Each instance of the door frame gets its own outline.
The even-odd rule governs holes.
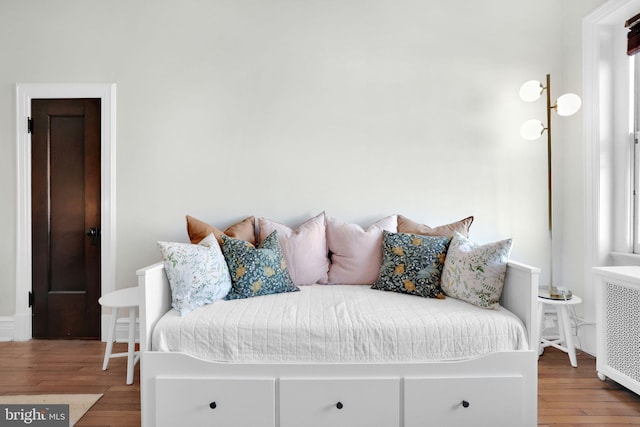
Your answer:
[[[24,341],[32,339],[32,311],[29,305],[28,293],[32,290],[31,199],[31,136],[27,130],[27,118],[31,116],[31,99],[97,98],[101,100],[101,257],[101,296],[115,290],[115,255],[116,169],[115,165],[116,143],[116,83],[94,84],[29,84],[17,83],[16,88],[17,191],[16,244],[16,305],[14,323],[14,341]]]

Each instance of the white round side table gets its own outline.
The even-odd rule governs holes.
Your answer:
[[[544,348],[551,346],[565,352],[569,355],[570,362],[572,367],[577,367],[577,359],[571,331],[569,311],[569,306],[580,304],[583,300],[574,294],[571,299],[564,300],[560,300],[538,297],[539,341],[539,354],[542,354]],[[544,313],[545,305],[554,307],[558,316],[559,336],[547,337],[542,336]]]
[[[107,342],[103,364],[103,370],[107,369],[110,358],[117,357],[127,357],[127,375],[126,384],[133,384],[134,368],[140,357],[140,353],[135,351],[135,330],[137,314],[139,303],[139,287],[132,287],[114,291],[99,298],[100,305],[104,307],[108,307],[112,309]],[[114,338],[115,340],[115,330],[118,313],[118,310],[126,307],[129,311],[128,346],[128,351],[125,353],[112,353]]]

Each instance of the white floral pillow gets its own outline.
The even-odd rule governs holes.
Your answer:
[[[192,244],[169,242],[158,242],[163,259],[172,294],[172,307],[178,311],[182,317],[197,308],[211,303],[226,296],[231,288],[231,279],[227,265],[219,245],[213,233],[196,245]]]
[[[506,271],[506,265],[510,254],[512,243],[511,239],[503,240],[498,242],[480,245],[471,241],[459,233],[455,232],[447,252],[441,278],[441,287],[446,295],[455,298],[460,299],[480,307],[493,309],[497,308],[502,292]]]

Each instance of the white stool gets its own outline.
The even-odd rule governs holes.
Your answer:
[[[126,384],[133,384],[134,367],[140,357],[139,352],[135,352],[135,330],[137,314],[137,310],[139,305],[139,287],[132,287],[115,291],[99,298],[100,305],[104,307],[110,307],[112,311],[108,334],[107,344],[104,357],[103,366],[103,370],[107,369],[110,357],[127,357],[127,377]],[[128,353],[112,353],[116,323],[119,309],[125,308],[129,309]]]
[[[572,367],[577,367],[577,359],[571,331],[569,311],[568,309],[570,305],[576,305],[582,302],[581,298],[574,294],[571,299],[565,300],[558,300],[538,297],[539,340],[539,354],[541,354],[544,348],[551,346],[568,353],[570,361]],[[547,337],[542,336],[544,313],[544,309],[545,305],[551,306],[555,307],[558,316],[559,336]]]

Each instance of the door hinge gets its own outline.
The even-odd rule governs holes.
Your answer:
[[[29,290],[28,297],[28,301],[29,307],[32,307],[34,302],[34,297],[32,292],[30,291]]]
[[[30,117],[28,117],[27,120],[27,131],[28,133],[32,133],[33,131],[33,119]]]

